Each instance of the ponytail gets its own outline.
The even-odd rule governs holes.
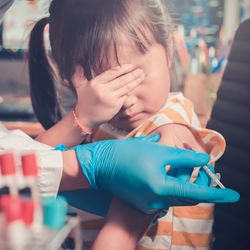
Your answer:
[[[53,126],[61,117],[61,113],[57,97],[57,92],[54,83],[54,78],[53,72],[46,54],[46,51],[44,45],[44,29],[49,20],[48,18],[44,18],[37,22],[33,29],[31,33],[29,44],[29,59],[28,57],[29,65],[30,87],[31,99],[33,108],[37,118],[44,128],[47,129]]]

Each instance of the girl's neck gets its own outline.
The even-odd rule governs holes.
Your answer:
[[[104,123],[106,124],[102,124],[99,128],[92,136],[92,138],[91,138],[93,142],[96,141],[112,139],[121,139],[125,138],[128,134],[128,132],[117,128],[112,125],[108,123]]]
[[[127,137],[127,135],[130,131],[129,132],[125,130],[114,127],[112,124],[108,123],[106,123],[105,126],[112,131],[113,131],[113,132],[125,137],[126,135]]]

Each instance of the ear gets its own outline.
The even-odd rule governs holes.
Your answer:
[[[72,82],[74,86],[76,89],[81,87],[81,86],[87,82],[88,82],[87,78],[85,77],[84,70],[81,65],[76,65],[75,71],[72,77]]]

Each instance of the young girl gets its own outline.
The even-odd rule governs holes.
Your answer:
[[[69,124],[73,121],[78,123],[83,135],[79,136],[76,132],[69,134],[58,133],[57,137],[41,136],[39,140],[53,145],[61,137],[67,140],[67,146],[72,146],[82,141],[96,141],[104,139],[129,137],[157,133],[161,134],[161,143],[176,147],[187,148],[209,153],[213,161],[217,160],[224,152],[225,144],[223,137],[214,131],[202,129],[195,114],[191,103],[180,94],[170,94],[170,75],[172,60],[172,26],[170,16],[163,0],[54,0],[51,5],[49,18],[45,18],[38,22],[32,33],[30,43],[30,73],[32,102],[39,121],[47,128],[51,127],[55,122],[61,118],[61,114],[53,81],[55,77],[49,63],[42,43],[44,26],[49,22],[51,50],[58,74],[78,95],[78,106],[87,107],[83,111],[76,108],[73,113],[68,115]],[[205,204],[192,207],[172,207],[164,217],[154,221],[145,235],[139,242],[138,249],[209,249],[213,217],[213,206]],[[113,200],[105,225],[103,220],[92,215],[85,213],[82,227],[84,232],[85,240],[91,244],[98,231],[102,228],[93,248],[98,249],[133,249],[150,224],[153,217],[142,214],[117,200]],[[166,173],[186,179],[187,168],[178,172],[166,165]],[[191,175],[190,182],[195,182],[197,177],[200,173],[198,167]],[[113,241],[107,241],[109,235],[113,237]],[[92,133],[91,139],[87,135]]]

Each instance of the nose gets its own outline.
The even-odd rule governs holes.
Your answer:
[[[128,96],[128,97],[126,101],[123,105],[124,110],[125,108],[125,112],[128,116],[130,112],[130,110],[134,105],[135,105],[137,101],[137,97],[135,95],[132,95]]]
[[[128,96],[128,97],[123,106],[126,110],[127,109],[129,108],[135,104],[137,100],[136,96],[132,95]]]

